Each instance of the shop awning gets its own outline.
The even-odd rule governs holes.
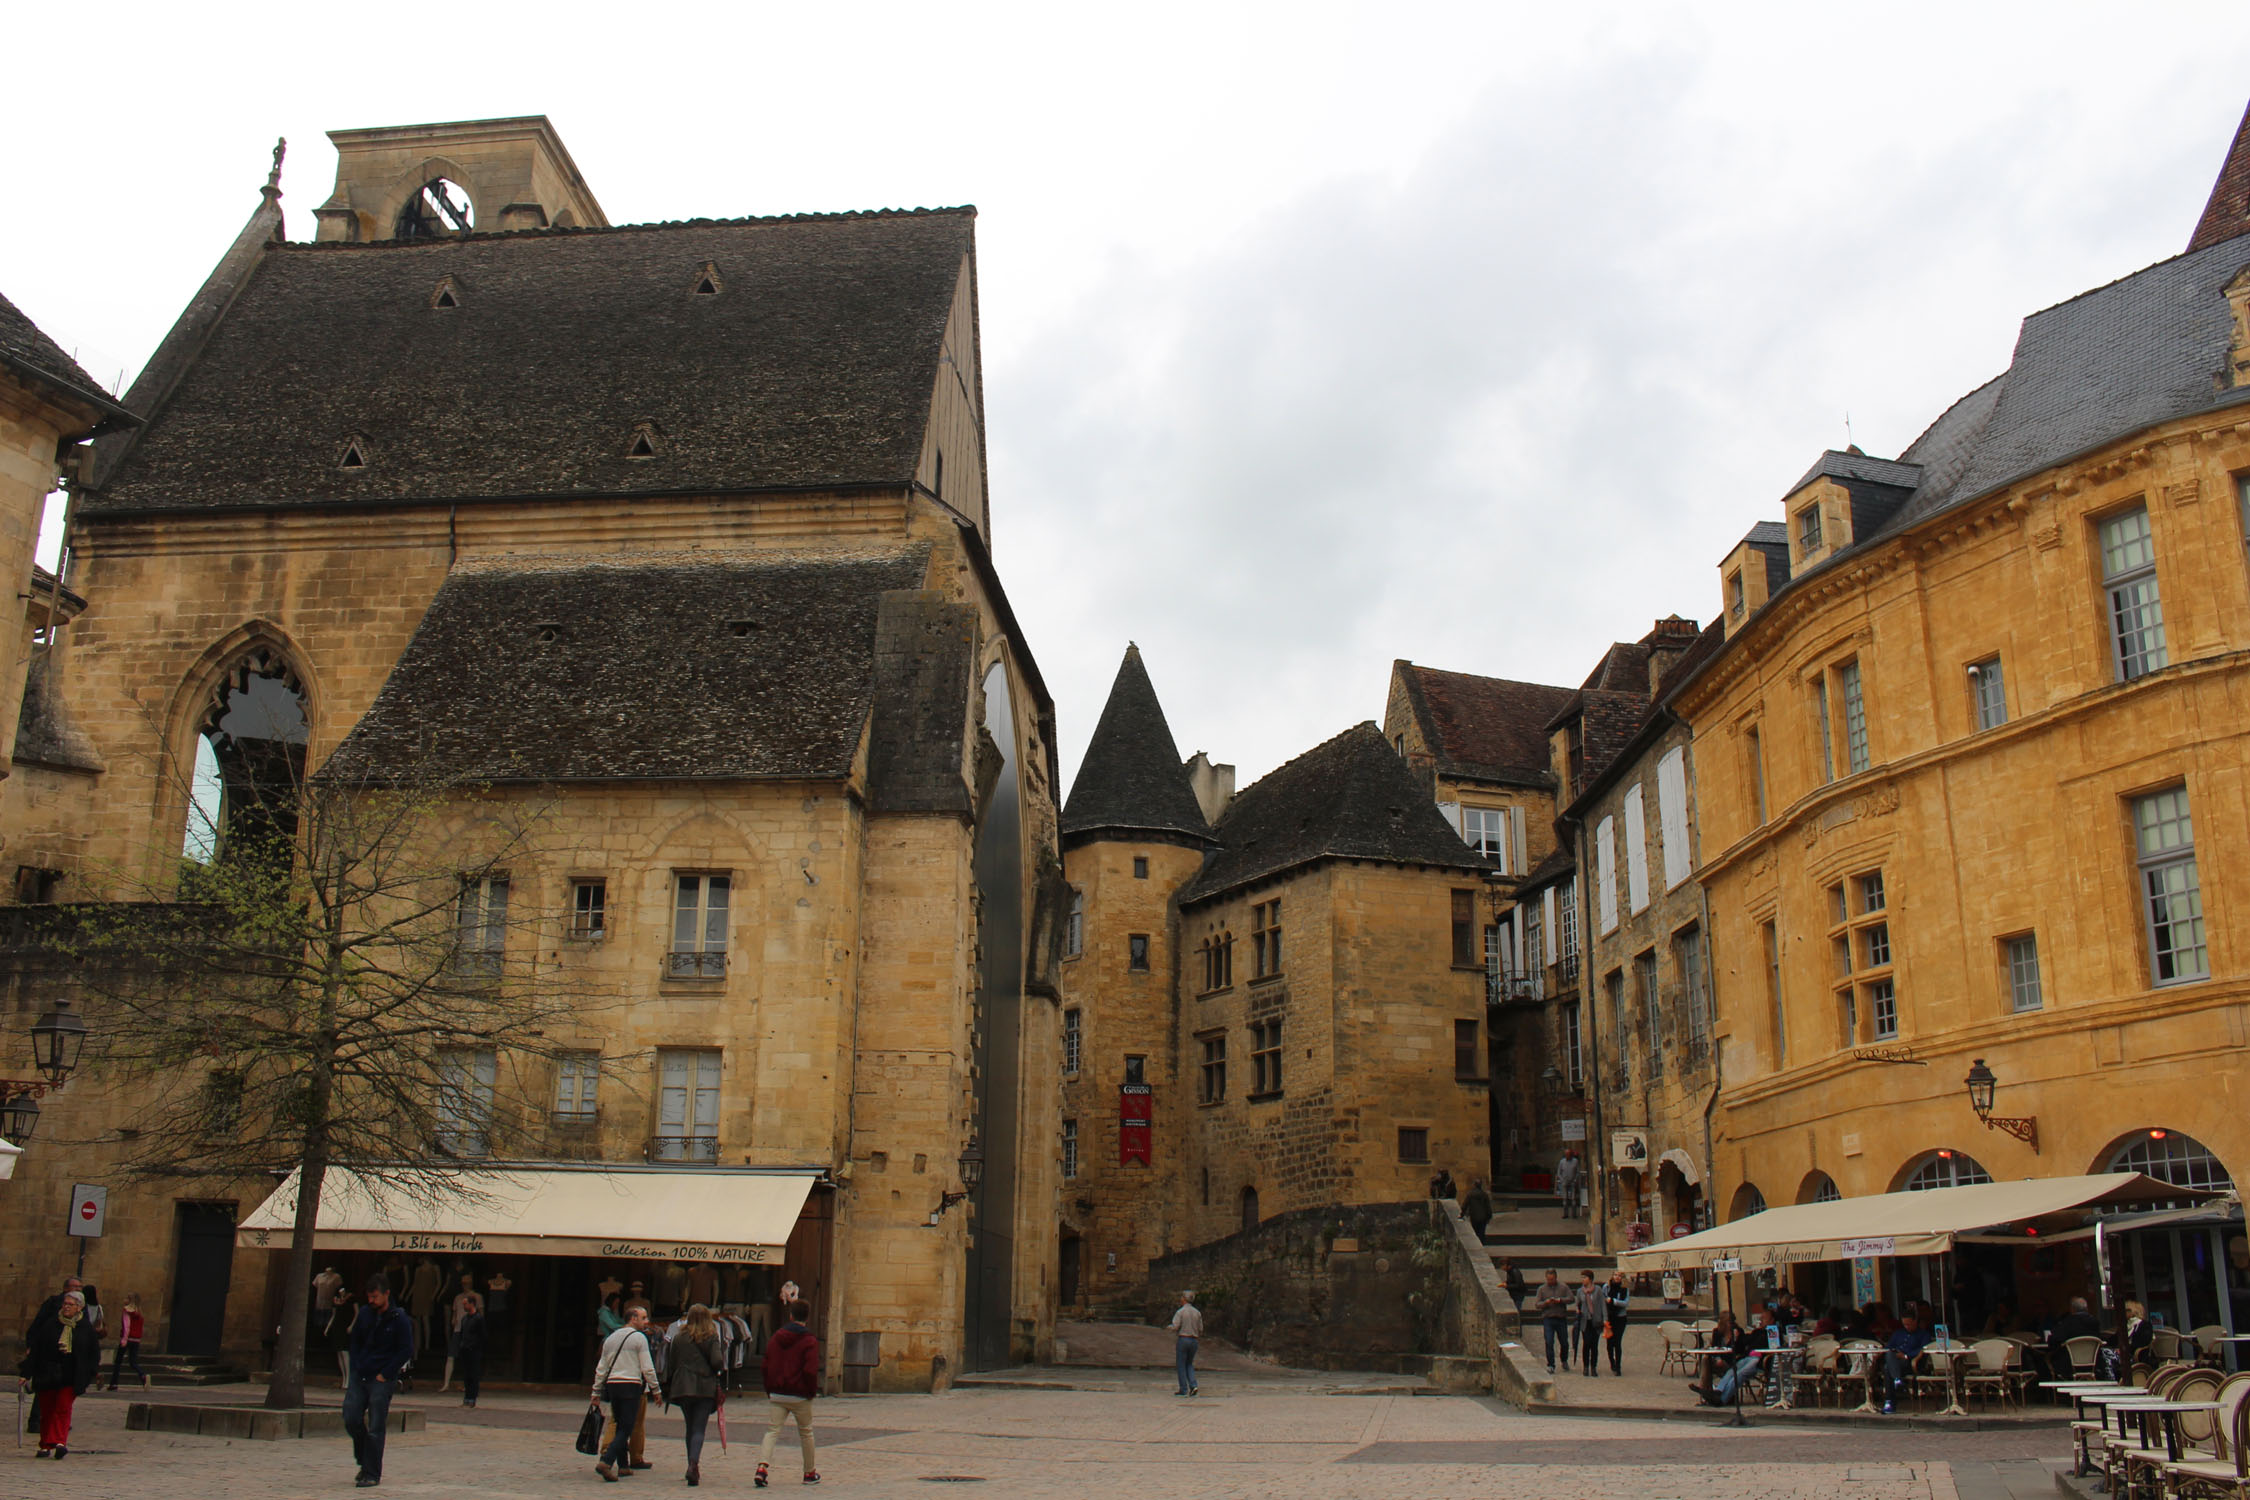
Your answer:
[[[1663,1244],[1618,1255],[1620,1268],[1641,1272],[1712,1266],[1714,1262],[1739,1261],[1729,1270],[1864,1257],[1930,1255],[1948,1250],[1957,1235],[2081,1211],[2210,1196],[2137,1173],[2113,1173],[1889,1193],[1776,1208]]]
[[[417,1184],[331,1167],[323,1181],[315,1244],[319,1249],[569,1256],[602,1256],[744,1263],[778,1263],[818,1173],[815,1169],[744,1170],[536,1167],[466,1170],[423,1177]],[[293,1171],[272,1196],[238,1224],[237,1245],[243,1249],[284,1249],[292,1244],[299,1178]]]

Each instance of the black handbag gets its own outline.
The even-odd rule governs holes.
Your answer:
[[[603,1416],[598,1400],[590,1403],[582,1421],[575,1444],[576,1451],[586,1456],[596,1456],[600,1451],[600,1437],[603,1425]]]

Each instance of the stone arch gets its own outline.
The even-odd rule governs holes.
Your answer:
[[[1891,1191],[1920,1191],[1955,1186],[1987,1184],[1995,1180],[1986,1168],[1969,1153],[1953,1148],[1940,1148],[1917,1155],[1902,1166],[1893,1181]]]
[[[1727,1218],[1729,1223],[1764,1212],[1768,1205],[1762,1191],[1752,1183],[1744,1182],[1735,1191],[1731,1198]]]
[[[183,678],[166,725],[164,758],[172,773],[160,779],[159,827],[178,828],[181,855],[202,864],[253,835],[287,840],[295,835],[298,790],[313,764],[320,695],[299,648],[272,622],[254,619],[208,648]]]
[[[1838,1200],[1843,1196],[1838,1185],[1830,1174],[1817,1168],[1808,1172],[1800,1182],[1794,1201],[1797,1205],[1804,1205]]]
[[[2096,1155],[2087,1170],[2091,1173],[2138,1171],[2177,1186],[2227,1192],[2235,1186],[2235,1178],[2222,1160],[2198,1139],[2168,1127],[2142,1127],[2116,1137]]]
[[[451,157],[433,154],[396,177],[380,199],[372,215],[372,226],[367,226],[372,238],[394,239],[397,221],[409,198],[432,180],[442,178],[459,188],[468,199],[474,226],[481,228],[487,225],[488,217],[475,176]]]

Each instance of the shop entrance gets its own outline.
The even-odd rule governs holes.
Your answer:
[[[220,1352],[236,1236],[235,1204],[183,1202],[176,1204],[176,1247],[167,1346],[173,1354],[215,1356]]]

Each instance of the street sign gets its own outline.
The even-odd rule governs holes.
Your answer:
[[[1715,1273],[1727,1273],[1741,1271],[1742,1263],[1739,1257],[1722,1257],[1712,1259],[1709,1269]]]
[[[1567,1142],[1584,1142],[1587,1138],[1586,1120],[1582,1117],[1561,1120],[1561,1139]]]
[[[77,1183],[74,1188],[67,1230],[70,1235],[85,1238],[103,1237],[106,1212],[107,1187]]]

